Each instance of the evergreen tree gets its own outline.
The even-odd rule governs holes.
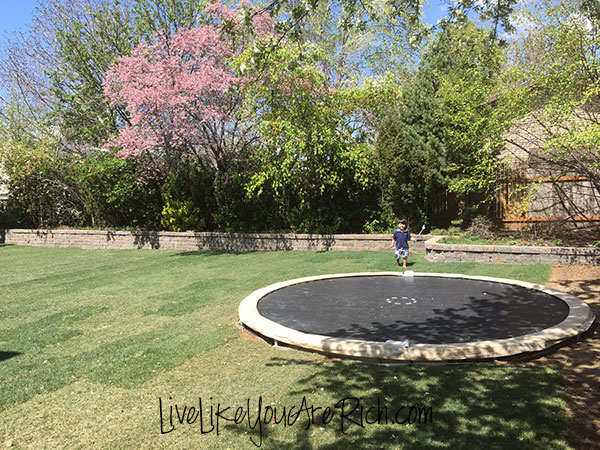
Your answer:
[[[453,22],[446,22],[423,56],[414,79],[404,87],[402,98],[395,117],[389,117],[380,128],[377,143],[385,200],[396,215],[409,217],[414,221],[442,225],[458,215],[457,201],[462,200],[465,206],[460,212],[471,213],[470,204],[478,205],[481,198],[493,198],[493,177],[488,176],[496,170],[493,158],[486,149],[492,129],[489,120],[491,106],[487,102],[492,94],[502,60],[501,47],[489,32],[464,17]],[[465,183],[476,172],[487,177],[484,183]],[[482,167],[487,173],[481,173]]]
[[[379,132],[376,147],[380,160],[382,180],[384,187],[384,197],[396,216],[408,218],[412,223],[439,223],[443,221],[444,212],[442,206],[448,184],[445,155],[443,144],[443,132],[438,118],[442,103],[436,95],[436,84],[431,72],[427,70],[421,70],[412,82],[405,87],[402,102],[396,114],[389,117],[385,120]]]

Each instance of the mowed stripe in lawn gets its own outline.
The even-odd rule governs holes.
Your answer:
[[[197,427],[180,427],[176,432],[160,436],[157,397],[192,405],[199,396],[234,407],[262,396],[269,405],[299,405],[304,395],[314,406],[331,406],[344,397],[362,397],[364,405],[376,405],[378,400],[389,405],[432,405],[436,422],[430,427],[352,426],[341,434],[338,422],[329,427],[270,427],[264,434],[266,448],[568,448],[560,371],[553,367],[485,364],[385,367],[331,360],[319,355],[289,350],[285,352],[242,338],[234,324],[240,300],[255,289],[285,279],[325,273],[394,270],[392,255],[384,253],[299,252],[242,254],[158,251],[95,251],[71,249],[47,249],[0,246],[1,284],[10,288],[10,299],[3,288],[0,294],[0,351],[20,353],[0,363],[0,408],[3,412],[0,435],[18,445],[42,448],[66,446],[85,447],[92,442],[103,448],[254,448],[248,437],[258,434],[244,427],[228,425],[220,436],[199,434]],[[550,272],[548,266],[430,264],[419,254],[410,256],[414,271],[460,272],[544,282]]]

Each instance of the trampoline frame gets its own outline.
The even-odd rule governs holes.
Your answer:
[[[271,339],[275,342],[302,349],[348,358],[389,362],[459,361],[500,358],[542,351],[581,334],[588,330],[595,320],[595,315],[587,304],[575,296],[540,285],[517,280],[457,274],[431,273],[409,273],[415,277],[426,277],[449,278],[485,281],[507,284],[535,290],[554,296],[565,302],[569,308],[569,314],[562,322],[538,332],[510,338],[475,342],[444,344],[417,344],[407,347],[402,347],[391,343],[354,339],[347,339],[321,335],[304,333],[282,325],[261,315],[258,310],[258,302],[269,293],[294,285],[318,280],[353,277],[396,276],[408,276],[400,272],[362,272],[358,273],[329,274],[288,280],[270,285],[257,290],[248,295],[239,305],[238,312],[241,323],[246,327],[261,335]]]

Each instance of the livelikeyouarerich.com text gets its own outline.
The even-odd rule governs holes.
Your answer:
[[[245,427],[254,433],[250,435],[250,439],[256,447],[261,447],[263,440],[263,429],[267,426],[304,426],[307,430],[313,426],[335,426],[340,433],[346,434],[351,427],[365,428],[371,425],[398,425],[431,424],[433,420],[433,411],[431,406],[409,406],[389,407],[377,397],[377,401],[372,404],[365,404],[362,398],[346,397],[329,406],[314,406],[304,396],[299,404],[274,406],[265,404],[261,395],[257,400],[248,399],[242,405],[229,406],[214,402],[212,396],[205,402],[200,396],[194,405],[184,405],[173,403],[171,397],[166,401],[159,397],[160,434],[169,434],[183,427],[195,426],[200,435],[215,433],[218,437],[222,432],[225,425],[232,424]]]

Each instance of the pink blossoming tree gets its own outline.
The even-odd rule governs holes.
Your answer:
[[[121,58],[111,69],[104,84],[106,94],[112,105],[123,104],[130,115],[131,126],[124,127],[110,144],[121,147],[120,156],[153,157],[168,170],[171,163],[193,155],[199,162],[216,170],[219,176],[221,205],[264,198],[274,214],[299,231],[314,230],[326,231],[334,229],[348,204],[348,191],[356,198],[369,191],[375,179],[372,150],[365,144],[356,143],[344,109],[348,101],[345,91],[333,89],[323,69],[323,61],[329,57],[315,45],[285,40],[274,32],[274,22],[270,16],[243,8],[237,11],[215,4],[206,8],[210,21],[202,27],[179,31],[170,38],[158,38],[152,43],[139,45],[129,57]],[[239,192],[231,198],[224,194],[234,185],[242,186],[246,200],[239,200]]]
[[[103,87],[106,97],[112,106],[124,106],[130,118],[131,126],[126,126],[107,144],[121,148],[119,155],[123,157],[147,155],[159,156],[164,162],[193,155],[202,163],[221,170],[230,155],[240,151],[254,140],[249,122],[240,109],[244,84],[252,81],[234,59],[248,48],[275,36],[273,32],[274,21],[268,14],[253,12],[246,7],[235,11],[215,3],[206,8],[209,23],[198,28],[180,30],[170,38],[158,37],[151,43],[142,43],[135,48],[130,56],[120,58],[108,71]]]

